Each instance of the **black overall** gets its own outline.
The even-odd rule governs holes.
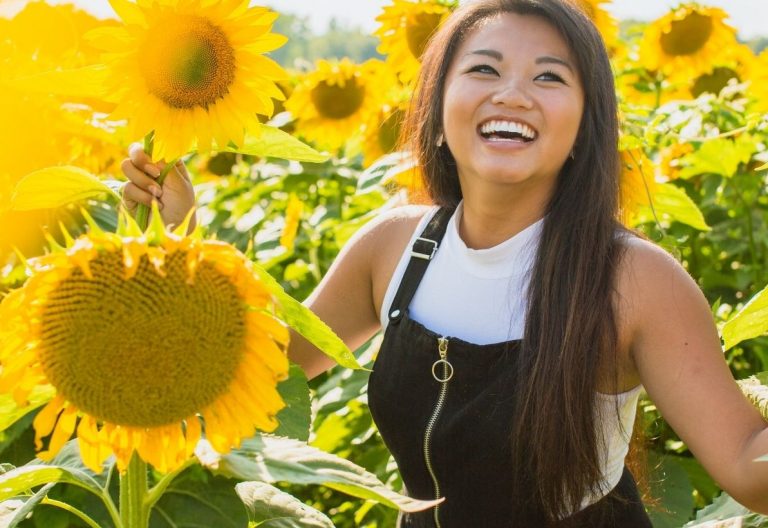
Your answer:
[[[444,208],[438,211],[413,245],[412,255],[389,311],[389,323],[369,381],[368,400],[374,421],[398,465],[409,497],[434,500],[436,491],[425,453],[426,432],[430,466],[439,485],[439,495],[446,500],[437,507],[440,528],[508,528],[545,526],[540,513],[526,513],[523,520],[511,522],[517,507],[505,476],[515,471],[508,448],[513,405],[507,389],[520,341],[478,345],[448,336],[445,358],[453,368],[453,376],[443,384],[435,378],[446,379],[450,373],[448,365],[439,362],[439,336],[408,316],[408,306],[446,229],[452,211]],[[606,497],[562,522],[557,526],[592,527],[651,528],[632,477],[626,468],[620,482]],[[399,525],[404,528],[436,528],[435,512],[435,508],[402,516]]]

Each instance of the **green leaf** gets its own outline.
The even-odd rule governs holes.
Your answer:
[[[306,505],[295,497],[263,482],[243,482],[236,485],[235,489],[246,507],[250,520],[255,523],[261,528],[334,528],[334,523],[326,516],[317,510]]]
[[[730,318],[724,325],[722,329],[722,336],[725,348],[727,350],[744,340],[760,336],[768,332],[768,286],[755,295],[740,311]]]
[[[267,435],[260,435],[243,442],[241,448],[224,455],[217,454],[204,440],[198,446],[198,457],[204,465],[216,473],[241,480],[267,482],[265,483],[286,482],[297,484],[312,484],[323,485],[355,497],[377,501],[392,508],[410,512],[423,510],[433,506],[440,501],[422,501],[401,495],[390,489],[373,475],[364,469],[344,459],[317,449],[295,440]]]
[[[30,412],[46,403],[52,398],[55,393],[55,389],[51,386],[37,386],[32,391],[30,395],[28,404],[20,407],[10,394],[0,394],[0,431],[4,431],[17,421]]]
[[[685,469],[677,461],[678,457],[667,455],[661,457],[649,456],[649,461],[655,469],[652,479],[653,495],[660,498],[660,504],[649,512],[654,528],[677,528],[690,519],[694,509],[693,489]]]
[[[327,355],[343,366],[354,369],[361,369],[353,354],[340,338],[321,320],[307,308],[285,292],[281,285],[265,270],[260,266],[254,263],[253,268],[269,291],[274,295],[278,303],[281,317],[286,323]]]
[[[699,149],[683,158],[683,163],[687,165],[680,172],[680,177],[687,178],[700,174],[713,173],[728,178],[732,177],[738,170],[740,164],[748,162],[756,149],[756,142],[747,135],[741,135],[735,141],[728,138],[717,138],[703,143]]]
[[[413,157],[407,153],[401,152],[394,152],[385,155],[378,159],[359,176],[357,182],[357,193],[362,194],[377,189],[383,180],[389,175],[390,171],[397,170],[404,170],[400,168],[410,168],[414,165]]]
[[[0,525],[4,528],[14,528],[20,524],[47,495],[48,493],[55,484],[51,483],[46,485],[33,495],[27,498],[7,500],[0,504]]]
[[[86,489],[98,495],[102,495],[102,489],[92,477],[84,472],[59,466],[39,465],[27,465],[12,470],[0,476],[0,502],[21,494],[34,487],[50,483],[69,483]]]
[[[326,161],[330,156],[319,152],[291,135],[277,128],[266,125],[260,125],[260,128],[253,130],[245,138],[242,146],[230,145],[222,150],[255,156],[278,158],[297,161],[319,163]]]
[[[656,217],[679,222],[703,231],[707,231],[711,229],[707,224],[701,211],[693,200],[686,194],[684,190],[671,183],[658,183],[652,196],[653,202],[653,210],[648,206],[641,207],[639,213],[642,221],[654,221]]]
[[[193,466],[174,480],[151,510],[150,528],[201,528],[205,527],[226,528],[243,528],[248,525],[248,518],[244,505],[235,491],[234,481],[221,477],[212,477],[197,466]]]
[[[295,364],[291,364],[288,378],[278,384],[278,391],[286,405],[277,415],[279,426],[272,434],[297,439],[304,441],[308,441],[311,422],[311,411],[309,391],[306,376],[302,368]]]
[[[84,169],[72,166],[60,166],[41,169],[26,175],[16,185],[11,201],[11,208],[18,211],[38,209],[47,209],[54,208],[102,194],[107,193],[119,198],[111,188],[101,180]]]
[[[685,528],[768,528],[768,517],[758,514],[752,512],[737,502],[731,497],[724,492],[710,505],[697,512],[696,519],[684,525]]]

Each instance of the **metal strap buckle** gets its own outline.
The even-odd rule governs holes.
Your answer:
[[[411,252],[411,256],[427,260],[431,260],[434,256],[438,248],[438,244],[436,241],[426,238],[418,237],[413,244]],[[428,243],[432,245],[431,250],[427,252],[423,252],[416,250],[416,245],[420,242]]]

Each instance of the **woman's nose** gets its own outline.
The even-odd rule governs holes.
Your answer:
[[[512,80],[503,84],[499,85],[491,100],[493,104],[503,105],[513,107],[530,108],[533,104],[532,98],[520,81]]]

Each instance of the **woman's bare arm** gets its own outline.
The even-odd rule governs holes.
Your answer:
[[[636,239],[628,242],[628,250],[621,268],[619,283],[619,293],[628,312],[624,319],[630,327],[631,356],[642,383],[664,417],[720,486],[748,508],[768,514],[768,463],[755,461],[759,456],[768,455],[768,430],[766,422],[742,394],[732,376],[724,358],[709,306],[701,291],[685,270],[669,255],[651,243]]]

